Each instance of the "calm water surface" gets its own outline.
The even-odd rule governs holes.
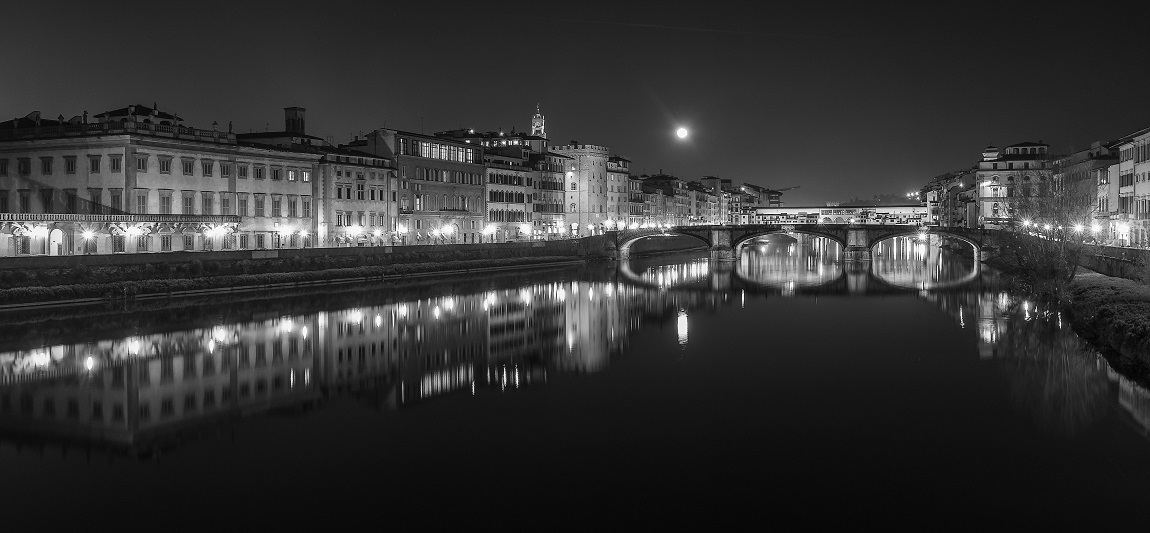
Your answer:
[[[747,247],[736,263],[713,263],[701,256],[666,256],[626,262],[383,287],[338,285],[321,292],[224,298],[176,308],[143,302],[135,309],[79,309],[43,315],[0,315],[0,498],[25,517],[112,516],[177,527],[222,513],[242,513],[279,521],[301,516],[372,516],[385,523],[503,522],[528,527],[620,519],[663,523],[698,517],[730,524],[737,518],[804,525],[882,523],[914,527],[1144,523],[1150,492],[1150,392],[1117,372],[1075,335],[1059,313],[1001,290],[994,275],[935,247],[902,240],[885,244],[869,267],[836,263],[833,247],[778,239]]]

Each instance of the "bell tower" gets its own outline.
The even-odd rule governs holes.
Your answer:
[[[541,114],[539,104],[537,104],[536,112],[532,118],[531,123],[531,135],[546,138],[545,129],[545,120],[543,115]]]

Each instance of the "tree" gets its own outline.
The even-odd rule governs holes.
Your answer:
[[[1004,250],[1006,258],[1013,261],[1015,266],[1032,281],[1037,292],[1061,299],[1067,295],[1067,288],[1077,272],[1078,261],[1085,241],[1092,239],[1093,231],[1092,225],[1096,207],[1097,187],[1090,178],[1069,178],[1058,173],[1056,167],[1029,171],[1021,176],[1022,180],[1014,189],[1009,199],[1010,210],[1014,221],[1012,231],[1007,234]]]

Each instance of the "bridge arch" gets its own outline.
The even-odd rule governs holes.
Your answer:
[[[649,238],[680,236],[687,236],[693,238],[709,248],[713,245],[709,240],[702,235],[694,232],[682,232],[671,229],[666,231],[631,232],[621,233],[618,237],[617,246],[618,256],[621,260],[629,257],[631,247],[638,241]]]
[[[887,231],[877,232],[871,235],[868,245],[868,249],[872,251],[879,244],[884,241],[895,238],[914,236],[924,233],[921,228],[908,227]],[[980,244],[968,236],[961,233],[937,228],[928,228],[925,233],[949,237],[957,239],[971,246],[974,252],[974,256],[977,258],[982,248]]]
[[[839,244],[842,250],[846,248],[846,241],[845,236],[828,230],[821,229],[816,226],[809,228],[805,228],[801,226],[797,226],[792,229],[775,228],[769,229],[748,231],[739,235],[734,235],[731,244],[737,255],[747,243],[758,238],[773,235],[783,235],[802,234],[826,238]]]

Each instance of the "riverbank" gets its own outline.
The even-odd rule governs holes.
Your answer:
[[[362,281],[374,282],[429,275],[457,276],[477,272],[548,265],[582,263],[584,259],[567,256],[531,256],[508,258],[414,262],[312,270],[223,275],[203,275],[199,277],[152,278],[111,281],[86,281],[76,276],[66,277],[66,272],[53,284],[0,289],[0,310],[20,309],[48,305],[71,305],[128,299],[163,298],[281,287],[296,287],[336,282]]]
[[[1069,287],[1070,299],[1066,302],[1073,329],[1080,336],[1100,348],[1113,367],[1123,373],[1141,380],[1150,379],[1150,287],[1137,281],[1120,277],[1109,276],[1080,266],[1078,272]],[[983,263],[1022,283],[1027,283],[1021,273],[1014,265],[997,255],[986,259]]]
[[[1144,378],[1150,370],[1150,286],[1131,280],[1108,276],[1090,271],[1078,273],[1071,285],[1072,300],[1070,304],[1072,312],[1072,323],[1075,331],[1095,344],[1109,349],[1118,356],[1117,366],[1119,371]]]

